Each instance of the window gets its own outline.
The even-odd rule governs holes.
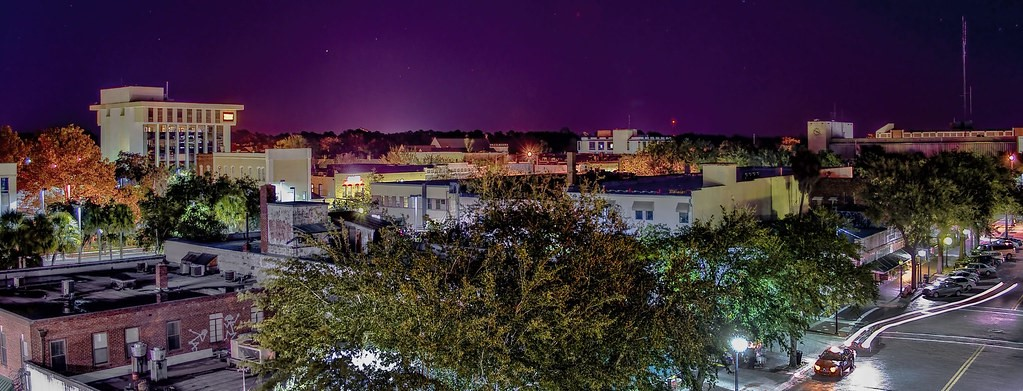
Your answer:
[[[9,178],[0,178],[0,192],[7,193],[9,192]]]
[[[164,110],[163,108],[157,108],[156,111],[157,117],[157,121],[155,122],[163,122]]]
[[[608,150],[612,150],[613,148],[613,142],[608,142],[607,144],[607,148]]]
[[[191,109],[187,109],[186,112],[186,122],[187,122],[191,123],[193,119],[193,110]]]
[[[7,367],[7,352],[6,335],[1,326],[0,329],[0,365]]]
[[[641,210],[636,210],[635,213],[635,219],[638,220],[642,220],[643,218],[643,211]]]
[[[263,311],[258,308],[254,306],[250,308],[250,321],[253,323],[258,323],[262,321],[263,319]]]
[[[65,340],[50,341],[50,368],[58,372],[66,371],[66,349]]]
[[[154,120],[154,108],[150,108],[152,107],[148,108],[148,121],[146,122],[153,122]]]
[[[183,119],[183,109],[176,109],[176,122],[180,123]]]
[[[653,211],[649,210],[645,211],[645,220],[653,220]]]
[[[211,110],[207,109],[206,111],[205,109],[205,123],[209,123],[212,122],[211,114]]]
[[[224,317],[222,313],[217,313],[209,315],[209,324],[210,342],[219,342],[224,340]]]
[[[96,333],[92,335],[93,353],[93,365],[103,365],[109,363],[109,357],[108,338],[107,333]]]
[[[679,212],[679,223],[682,224],[687,224],[689,221],[689,217],[688,212]]]
[[[166,323],[167,341],[167,351],[176,350],[181,347],[180,342],[180,321],[171,321]]]
[[[427,198],[427,209],[434,209],[434,199]]]
[[[598,142],[597,145],[597,150],[604,150],[604,147],[605,143],[603,142]]]
[[[140,341],[140,331],[138,327],[134,327],[130,328],[126,328],[124,331],[125,349],[125,359],[128,360],[131,358],[131,345],[135,343]]]
[[[221,111],[219,110],[215,110],[215,121],[216,123],[220,123],[222,122]]]
[[[235,119],[235,113],[233,112],[224,112],[223,115],[223,121],[226,122],[233,122]]]

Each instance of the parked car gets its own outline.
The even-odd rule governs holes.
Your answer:
[[[813,367],[816,374],[827,376],[843,376],[852,371],[855,366],[856,351],[851,348],[844,346],[833,346],[824,350],[819,356]]]
[[[992,275],[997,274],[997,269],[993,266],[983,263],[975,263],[977,262],[965,265],[965,268],[973,270],[976,273],[982,276],[988,276]]]
[[[1014,247],[1017,250],[1023,247],[1023,240],[1018,239],[1009,237],[1010,238],[999,238],[992,241],[991,243],[1001,245],[1005,245]]]
[[[1012,259],[1016,251],[1015,245],[1011,244],[987,243],[989,244],[981,244],[974,248],[972,253],[981,255],[997,253],[999,257],[1003,257],[1008,259]]]
[[[945,281],[953,283],[958,285],[963,288],[963,292],[968,292],[976,287],[976,283],[972,280],[968,278],[964,277],[954,276],[949,276],[944,279]]]
[[[953,276],[964,277],[972,280],[975,284],[979,283],[980,277],[978,274],[971,270],[967,269],[958,269],[948,274],[949,276]]]
[[[963,290],[961,286],[952,282],[944,281],[931,284],[925,287],[922,294],[926,297],[959,296]]]

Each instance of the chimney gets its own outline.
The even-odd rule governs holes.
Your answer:
[[[567,187],[572,188],[575,184],[576,169],[575,156],[575,152],[567,152],[566,162],[567,166],[567,176],[566,183]]]
[[[267,253],[268,249],[268,236],[269,232],[268,219],[268,203],[271,202],[271,197],[276,197],[275,186],[271,184],[267,184],[260,187],[260,193],[259,197],[260,203],[260,249],[262,253]]]
[[[164,261],[156,264],[156,285],[159,290],[164,291],[168,289],[168,265],[165,259]]]

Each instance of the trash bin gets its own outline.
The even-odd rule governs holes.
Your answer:
[[[796,353],[796,360],[798,363],[802,363],[802,359],[803,353],[801,350],[797,350]]]

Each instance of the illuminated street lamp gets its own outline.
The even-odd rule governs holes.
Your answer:
[[[739,353],[745,351],[749,346],[749,342],[745,338],[739,337],[735,337],[729,342],[734,352],[734,360],[735,368],[734,372],[735,376],[735,381],[734,386],[735,391],[739,390],[738,380],[739,364]]]
[[[947,246],[951,245],[952,241],[952,238],[947,236],[943,239],[943,243],[945,246],[944,250],[943,248],[943,253],[942,272],[944,268],[948,266],[947,263],[948,254],[947,253]]]
[[[1014,169],[1014,162],[1016,159],[1016,158],[1015,154],[1010,154],[1009,156],[1010,166],[1010,170],[1013,171]]]
[[[103,230],[99,227],[96,232],[97,233],[98,245],[97,261],[101,261],[102,253],[102,238]]]
[[[929,257],[927,257],[928,253],[926,250],[920,249],[922,250],[918,250],[918,254],[917,252],[918,257],[925,257],[925,262],[927,265],[927,275],[929,276],[931,273],[929,261]]]

